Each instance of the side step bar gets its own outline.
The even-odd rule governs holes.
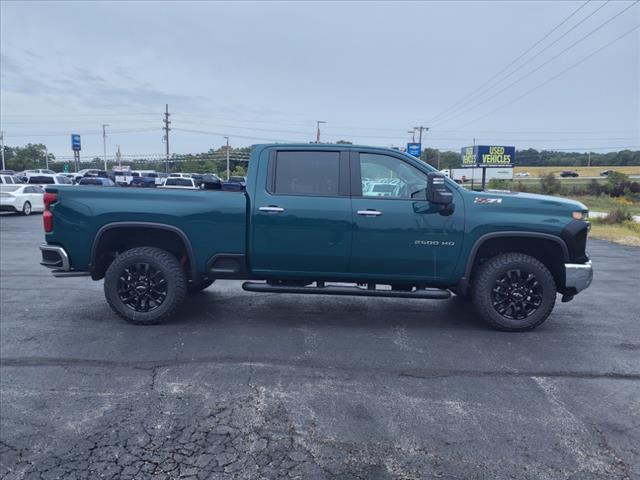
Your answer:
[[[402,291],[367,289],[357,287],[341,286],[296,287],[290,286],[276,286],[261,282],[257,282],[247,281],[242,284],[242,288],[246,291],[254,292],[273,293],[305,294],[328,295],[344,295],[374,297],[412,298],[425,299],[447,299],[451,297],[451,293],[449,290],[432,288],[428,289],[420,289],[410,292]]]

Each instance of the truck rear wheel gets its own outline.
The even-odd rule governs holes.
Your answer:
[[[134,324],[149,325],[159,323],[174,312],[184,299],[187,288],[187,282],[183,271],[177,258],[165,251],[155,247],[138,247],[126,251],[116,257],[105,273],[104,286],[105,296],[108,303],[115,312],[127,321]]]
[[[472,299],[477,311],[489,325],[496,329],[506,331],[523,331],[530,330],[540,325],[547,319],[554,307],[556,298],[556,286],[553,276],[546,266],[533,257],[520,253],[507,253],[493,257],[480,266],[474,278],[472,290]]]

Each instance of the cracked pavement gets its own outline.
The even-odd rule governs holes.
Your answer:
[[[591,240],[589,249],[597,272],[592,287],[570,303],[558,305],[550,318],[540,329],[520,335],[486,329],[464,302],[281,295],[243,293],[239,282],[217,281],[207,291],[191,296],[174,319],[163,325],[146,327],[128,325],[111,312],[103,298],[102,283],[83,278],[55,279],[39,264],[38,244],[42,242],[41,218],[0,215],[0,479],[280,479],[419,479],[428,478],[463,479],[640,479],[640,329],[638,325],[640,270],[640,249]]]

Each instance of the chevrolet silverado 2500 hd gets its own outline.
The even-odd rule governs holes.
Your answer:
[[[204,289],[217,279],[242,279],[246,291],[430,299],[447,299],[453,293],[472,300],[479,315],[495,328],[512,331],[528,330],[542,324],[552,311],[558,292],[566,302],[591,284],[593,269],[585,251],[589,225],[586,206],[572,200],[522,193],[469,191],[414,157],[389,149],[336,145],[254,145],[244,192],[153,189],[112,189],[51,185],[46,187],[44,222],[46,244],[41,246],[42,262],[58,276],[90,275],[93,280],[104,279],[105,298],[113,310],[131,323],[154,324],[174,313],[188,292]]]

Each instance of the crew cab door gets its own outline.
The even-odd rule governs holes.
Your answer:
[[[326,277],[348,273],[349,258],[351,250],[351,200],[349,196],[349,153],[336,150],[307,150],[283,149],[270,151],[266,173],[261,166],[261,173],[258,177],[252,209],[252,234],[250,262],[254,273],[300,277],[308,275]]]
[[[352,201],[352,212],[354,227],[350,271],[354,274],[362,274],[363,278],[374,277],[404,279],[408,281],[423,279],[445,280],[450,277],[456,265],[461,247],[464,223],[464,206],[458,193],[454,191],[454,213],[442,216],[442,206],[430,204],[426,199],[427,175],[404,157],[363,151],[351,153]]]

